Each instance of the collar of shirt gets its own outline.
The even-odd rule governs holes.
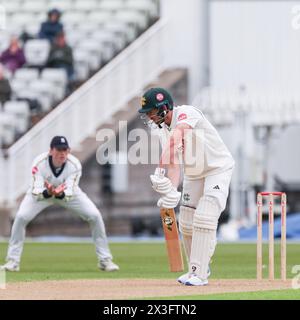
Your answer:
[[[61,174],[64,169],[66,162],[61,166],[63,167],[56,168],[53,164],[52,156],[50,154],[48,158],[49,159],[49,163],[51,170],[53,174],[56,178]]]

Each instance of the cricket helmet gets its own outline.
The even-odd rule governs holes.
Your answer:
[[[151,110],[155,108],[160,109],[172,110],[174,104],[173,99],[170,93],[166,90],[162,88],[158,87],[154,88],[151,88],[146,91],[143,95],[141,99],[141,109],[139,109],[139,113],[147,113],[151,111]]]

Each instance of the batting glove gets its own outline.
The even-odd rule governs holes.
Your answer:
[[[152,184],[152,187],[156,192],[167,195],[172,190],[173,186],[170,179],[164,176],[165,170],[162,168],[156,168],[154,175],[150,175],[150,179]]]
[[[168,194],[167,194],[163,196],[158,200],[157,205],[158,207],[169,208],[175,208],[178,204],[180,200],[181,196],[181,192],[178,192],[173,186],[171,190]]]

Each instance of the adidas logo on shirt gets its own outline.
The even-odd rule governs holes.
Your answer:
[[[217,185],[214,187],[212,188],[215,189],[219,190],[220,189],[218,185]]]

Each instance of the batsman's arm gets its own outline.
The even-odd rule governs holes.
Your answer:
[[[167,142],[163,151],[162,150],[162,155],[160,159],[160,167],[163,167],[167,169],[167,175],[172,182],[173,186],[177,188],[180,182],[180,159],[179,155],[183,148],[184,130],[192,128],[186,124],[179,124],[174,130]]]

